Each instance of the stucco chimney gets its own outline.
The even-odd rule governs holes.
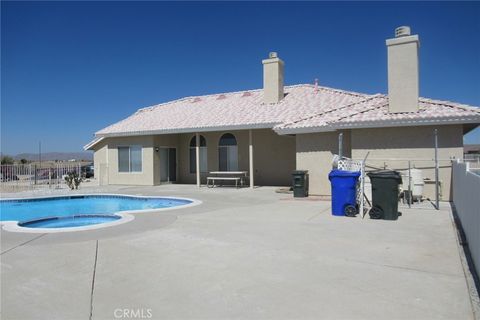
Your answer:
[[[419,70],[418,53],[420,44],[418,35],[410,35],[410,27],[406,26],[402,26],[395,29],[395,38],[386,40],[388,55],[388,84],[389,106],[389,112],[393,113],[410,112],[418,112],[419,85]]]
[[[276,52],[270,52],[268,59],[262,60],[264,76],[263,80],[264,86],[264,102],[268,104],[276,103],[283,99],[284,95],[284,63],[278,56]]]

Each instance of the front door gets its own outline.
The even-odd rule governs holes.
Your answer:
[[[161,147],[159,151],[160,161],[160,182],[176,182],[176,172],[177,168],[176,159],[176,148],[167,148]]]

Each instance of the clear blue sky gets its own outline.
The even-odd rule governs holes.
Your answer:
[[[385,39],[393,36],[394,28],[401,25],[410,25],[413,32],[420,34],[421,44],[420,58],[421,96],[454,101],[480,106],[480,3],[468,2],[413,2],[399,3],[377,2],[331,3],[327,2],[287,3],[258,2],[240,3],[86,2],[1,2],[1,140],[3,153],[36,152],[39,139],[45,151],[79,151],[93,136],[94,132],[129,115],[139,108],[186,96],[262,87],[262,59],[271,51],[278,51],[286,63],[286,84],[311,83],[317,77],[322,85],[368,93],[387,93],[387,84]],[[466,137],[467,143],[480,143],[480,129]]]

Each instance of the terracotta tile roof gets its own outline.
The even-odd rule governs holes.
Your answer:
[[[443,123],[480,123],[480,112],[478,108],[451,102],[419,98],[420,112],[392,114],[388,113],[388,96],[380,94],[369,95],[318,86],[317,90],[314,85],[303,84],[285,87],[286,98],[276,104],[263,104],[263,89],[260,89],[183,98],[141,109],[129,117],[97,132],[96,137],[191,132],[259,128],[272,128],[279,134],[328,131],[342,128],[375,126],[380,127],[400,125],[409,125]]]

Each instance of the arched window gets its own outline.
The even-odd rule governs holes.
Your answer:
[[[200,135],[200,168],[200,172],[206,172],[208,171],[207,166],[207,151],[206,140],[204,136]],[[190,152],[190,173],[196,173],[196,136],[193,136],[190,141],[189,154]]]
[[[226,133],[220,138],[218,150],[219,152],[219,171],[238,171],[238,148],[236,139],[234,135],[229,133]]]

